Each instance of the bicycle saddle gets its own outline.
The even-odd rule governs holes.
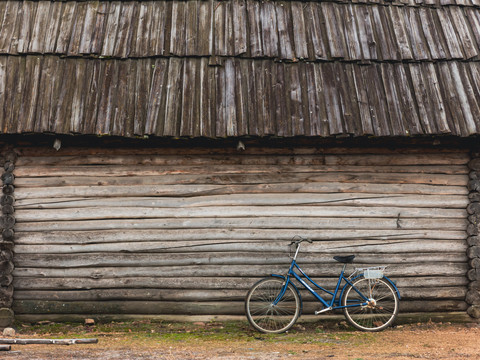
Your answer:
[[[334,256],[333,259],[341,263],[352,263],[355,257],[355,255],[350,255],[348,256]]]

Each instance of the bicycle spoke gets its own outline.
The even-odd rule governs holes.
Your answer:
[[[368,279],[360,278],[354,283],[355,291],[351,286],[346,290],[342,304],[352,304],[352,300],[362,302],[362,300],[358,300],[359,296],[356,291],[361,293],[370,295],[368,303],[363,306],[344,308],[344,313],[348,321],[354,326],[362,330],[369,331],[377,331],[383,329],[393,322],[398,310],[398,300],[395,292],[391,286],[381,279]]]
[[[294,324],[300,313],[300,300],[296,292],[291,285],[287,286],[284,294],[281,299],[277,299],[283,290],[284,285],[283,280],[274,278],[267,278],[254,285],[247,295],[246,304],[246,311],[248,320],[254,327],[263,332],[272,332],[276,333],[286,331]],[[274,304],[276,300],[278,303]]]

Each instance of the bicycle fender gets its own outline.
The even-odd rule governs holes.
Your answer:
[[[395,283],[395,282],[388,278],[389,277],[384,276],[383,279],[387,280],[390,284],[391,285],[392,285],[396,292],[399,300],[401,299],[401,297],[398,289]]]
[[[296,285],[291,281],[288,282],[294,287],[294,288],[298,295],[299,296],[301,309],[300,310],[300,317],[302,310],[303,312],[303,301],[300,293]],[[284,280],[285,281],[286,279],[284,275],[272,274],[269,276],[273,277],[280,278]]]
[[[394,289],[397,294],[399,300],[401,300],[401,297],[398,289],[394,282],[392,280],[385,276],[383,276],[383,280],[384,278]],[[343,286],[342,290],[339,297],[339,304],[341,304],[341,300],[343,297],[344,291],[347,286]],[[350,280],[352,282],[363,275],[364,274],[360,274]]]

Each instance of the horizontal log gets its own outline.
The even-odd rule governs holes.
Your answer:
[[[96,207],[72,209],[63,209],[59,211],[55,209],[29,210],[17,210],[15,218],[17,222],[61,221],[82,220],[127,219],[138,218],[143,219],[147,218],[210,217],[273,217],[277,216],[288,217],[374,217],[415,218],[419,217],[434,218],[452,218],[463,219],[467,217],[465,209],[418,208],[396,207],[357,207],[337,206],[333,207],[317,206],[228,206],[177,208],[165,208],[125,207],[121,208],[104,206],[100,208]]]
[[[288,270],[288,265],[251,265],[247,266],[243,265],[191,265],[193,266],[143,267],[101,267],[79,268],[23,268],[17,267],[13,272],[13,277],[80,277],[101,278],[124,277],[153,276],[160,274],[164,277],[208,277],[217,275],[239,277],[262,276],[267,276],[273,273],[281,274]],[[415,264],[403,265],[391,264],[388,268],[388,274],[393,277],[402,276],[438,276],[442,275],[449,276],[455,276],[464,275],[468,269],[468,264],[464,263],[431,263],[427,264]],[[337,276],[340,270],[337,266],[322,266],[308,264],[302,267],[310,276]],[[363,264],[357,264],[360,268]]]
[[[302,205],[341,206],[370,207],[393,207],[448,208],[465,209],[469,203],[468,197],[461,195],[446,195],[442,196],[430,195],[406,195],[400,194],[392,195],[352,194],[258,194],[251,195],[244,194],[232,194],[228,195],[205,196],[181,198],[169,197],[139,197],[99,198],[55,198],[27,199],[19,200],[15,206],[16,210],[23,209],[62,209],[91,207],[134,207],[157,208],[179,208],[225,206],[257,206]]]
[[[85,290],[63,291],[56,290],[50,291],[41,291],[37,290],[31,291],[15,290],[15,301],[22,300],[47,301],[114,301],[119,300],[128,301],[132,300],[137,301],[244,301],[247,291],[246,289],[224,289],[212,290],[200,289],[178,290],[172,291],[172,289],[106,289],[96,290]],[[431,299],[435,300],[446,299],[451,299],[464,300],[467,293],[466,287],[452,287],[442,288],[439,287],[435,288],[401,288],[401,294],[402,300],[422,300]],[[303,301],[315,301],[313,295],[302,289],[301,294]],[[324,296],[326,293],[318,292],[327,299],[331,299],[331,296]]]
[[[155,301],[125,301],[89,302],[75,301],[71,302],[49,301],[18,300],[14,302],[13,309],[16,314],[134,314],[171,314],[194,315],[244,315],[244,305],[243,301],[233,302],[177,302]],[[465,311],[468,307],[464,301],[454,300],[429,300],[425,301],[401,301],[401,312],[450,311]],[[302,314],[313,314],[319,307],[319,303],[305,302]]]
[[[341,228],[320,230],[286,229],[278,228],[274,229],[250,228],[232,231],[230,227],[222,227],[218,229],[208,229],[187,228],[152,230],[133,230],[137,226],[131,226],[124,229],[119,226],[119,230],[91,231],[52,231],[48,233],[44,232],[20,232],[16,234],[16,245],[27,244],[72,244],[76,245],[129,242],[159,242],[163,241],[170,242],[182,241],[182,247],[192,241],[192,245],[197,245],[199,241],[207,241],[220,240],[229,243],[246,240],[256,242],[263,240],[275,240],[277,248],[273,251],[280,249],[286,249],[293,237],[299,235],[313,240],[314,244],[307,244],[305,250],[314,251],[320,241],[333,240],[350,240],[354,241],[422,239],[429,240],[460,240],[465,243],[465,231],[424,231],[401,229],[394,230],[350,229],[341,230]],[[174,247],[176,244],[166,243],[165,247]],[[182,229],[181,233],[178,229]]]
[[[52,167],[60,165],[65,166],[93,164],[98,165],[111,164],[128,165],[173,165],[177,166],[186,165],[208,165],[212,163],[224,165],[230,164],[241,165],[272,165],[311,164],[369,166],[394,165],[467,165],[470,157],[464,153],[443,153],[436,156],[432,154],[405,154],[400,152],[395,154],[347,154],[343,155],[331,154],[320,154],[316,155],[304,154],[256,154],[240,153],[234,154],[220,155],[208,154],[210,155],[195,154],[195,156],[189,156],[158,154],[157,156],[135,155],[130,154],[102,156],[91,155],[87,157],[75,156],[35,157],[20,157],[16,167],[29,168],[34,168],[40,165],[48,165]]]
[[[287,242],[257,240],[253,239],[249,240],[226,239],[223,240],[187,241],[177,241],[168,243],[156,241],[144,242],[126,242],[95,244],[75,245],[15,245],[15,252],[19,254],[78,253],[107,252],[150,252],[169,253],[192,252],[234,252],[244,251],[251,252],[268,252],[289,251]],[[371,240],[364,239],[352,240],[337,239],[343,241],[317,241],[302,250],[306,252],[320,252],[332,254],[348,252],[353,253],[400,253],[423,252],[457,252],[466,251],[467,247],[464,241],[452,240],[422,240],[418,237],[405,235],[397,240],[382,240],[382,236],[388,239],[388,236],[383,235]]]
[[[90,157],[95,156],[129,156],[133,155],[162,156],[169,155],[173,156],[186,155],[238,155],[237,142],[233,143],[229,146],[222,144],[215,146],[211,144],[192,146],[190,142],[184,147],[177,143],[175,147],[158,147],[144,146],[138,143],[128,146],[123,140],[120,147],[91,145],[87,147],[77,146],[62,147],[58,152],[49,143],[41,148],[37,142],[29,146],[25,144],[15,149],[19,156],[17,164],[29,158],[48,157],[56,158],[62,156]],[[447,153],[459,157],[463,156],[467,164],[470,160],[469,151],[460,148],[444,147],[375,147],[329,147],[314,147],[309,144],[300,144],[296,142],[294,146],[277,144],[273,146],[266,146],[258,145],[255,140],[251,143],[245,140],[246,149],[241,153],[251,155],[323,155],[327,154],[338,155],[367,154],[392,155],[398,156],[400,154],[412,155],[417,154],[442,156]],[[31,163],[36,163],[33,159]]]
[[[212,277],[178,278],[162,277],[157,274],[156,276],[140,277],[101,278],[97,279],[89,278],[60,278],[38,277],[16,277],[14,283],[15,290],[53,290],[108,289],[126,288],[131,289],[200,289],[238,289],[247,290],[256,282],[261,279],[258,277]],[[392,278],[400,289],[407,287],[411,288],[415,287],[420,288],[454,287],[459,286],[466,288],[469,282],[464,275],[459,276],[448,276],[406,277]],[[331,277],[313,277],[314,281],[328,288],[334,288],[337,282],[337,278]],[[388,267],[386,274],[389,275]]]
[[[374,218],[338,218],[324,217],[320,218],[307,216],[296,218],[294,222],[288,217],[260,217],[216,218],[174,218],[152,219],[136,219],[81,221],[43,222],[16,223],[16,242],[25,237],[30,237],[31,232],[44,232],[55,233],[63,231],[62,235],[66,242],[69,242],[69,233],[83,232],[94,235],[89,237],[85,236],[82,241],[86,241],[94,239],[103,239],[101,233],[127,232],[132,229],[137,229],[138,234],[136,238],[140,240],[144,239],[142,234],[151,232],[156,233],[153,229],[161,229],[166,232],[170,229],[235,229],[241,231],[245,229],[276,229],[277,237],[285,238],[290,235],[283,235],[285,229],[292,229],[285,232],[293,235],[301,233],[308,237],[319,237],[317,229],[332,230],[398,230],[411,230],[462,231],[462,236],[468,223],[466,218],[444,218],[440,220],[427,218],[405,218],[397,216],[393,218],[378,217]],[[80,238],[76,234],[72,236]]]
[[[299,171],[307,169],[271,169],[267,173],[265,167],[253,173],[253,169],[249,169],[243,173],[238,169],[232,169],[230,174],[224,169],[212,169],[208,166],[209,173],[204,174],[205,170],[193,168],[183,169],[176,168],[169,171],[164,168],[154,169],[142,168],[133,170],[124,168],[112,169],[108,167],[101,168],[97,166],[86,176],[70,175],[61,170],[51,172],[48,177],[39,177],[34,174],[30,173],[24,177],[17,177],[14,184],[17,188],[40,187],[78,186],[147,185],[172,184],[249,184],[307,182],[341,182],[345,183],[414,184],[453,185],[464,186],[468,181],[468,174],[461,175],[430,173],[403,173],[359,172],[357,168],[347,172],[345,168],[342,172],[329,171],[305,172]],[[74,173],[73,169],[67,173]],[[198,170],[199,174],[193,171]]]
[[[177,177],[186,184],[193,179],[198,182],[203,178],[210,182],[218,182],[222,183],[222,179],[227,183],[243,180],[247,182],[252,181],[256,183],[270,179],[274,174],[278,175],[272,182],[290,182],[295,179],[322,181],[329,174],[338,174],[345,173],[346,179],[361,180],[355,177],[358,174],[369,174],[373,177],[377,176],[387,182],[394,177],[402,181],[402,174],[412,174],[405,176],[413,181],[419,181],[423,179],[434,182],[435,175],[440,175],[440,179],[444,179],[444,184],[468,180],[468,170],[463,166],[426,165],[422,166],[332,166],[311,164],[307,166],[303,165],[218,165],[214,163],[203,166],[172,166],[168,165],[160,166],[143,165],[139,166],[86,166],[54,167],[22,167],[15,171],[16,178],[15,183],[16,187],[26,187],[52,186],[56,184],[60,186],[81,185],[120,185],[124,182],[133,182],[139,185],[147,185],[151,182],[166,176],[167,184],[169,178]],[[426,174],[417,177],[416,174]],[[132,176],[132,180],[127,179]]]
[[[464,186],[451,186],[416,184],[403,184],[339,183],[311,183],[297,182],[299,183],[279,184],[223,185],[157,185],[123,186],[87,186],[65,187],[35,188],[17,188],[14,194],[17,200],[32,198],[98,197],[167,196],[187,196],[185,197],[229,194],[252,193],[256,194],[273,193],[357,193],[384,194],[399,194],[468,195],[468,189]]]
[[[94,338],[88,338],[86,339],[0,339],[0,344],[10,344],[23,345],[40,344],[45,345],[49,344],[58,345],[62,345],[85,344],[94,344],[98,343],[98,339]]]
[[[145,266],[182,266],[207,264],[230,265],[236,264],[249,265],[276,264],[285,264],[290,262],[290,258],[287,253],[267,253],[262,252],[256,253],[249,252],[219,253],[211,252],[207,253],[182,253],[178,254],[170,253],[129,254],[121,253],[59,254],[15,254],[15,267],[55,267],[60,268],[67,267],[116,266],[122,267],[138,265]],[[454,262],[463,263],[469,260],[464,253],[417,253],[403,254],[363,254],[356,257],[355,262],[366,264],[400,264],[405,263],[409,264],[439,262]],[[331,255],[319,253],[312,254],[308,253],[301,253],[297,260],[302,264],[336,264]]]

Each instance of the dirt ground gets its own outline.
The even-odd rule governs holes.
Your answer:
[[[280,359],[341,359],[356,360],[379,359],[464,359],[475,360],[480,359],[480,323],[458,324],[426,323],[411,325],[402,325],[377,333],[366,333],[355,331],[344,323],[325,326],[319,322],[299,324],[287,334],[273,335],[264,335],[252,330],[246,322],[170,323],[131,322],[124,323],[98,324],[94,326],[66,324],[17,325],[17,338],[98,338],[98,344],[62,346],[58,345],[12,345],[12,350],[8,352],[1,352],[0,357],[5,359],[26,360],[39,359],[52,360],[81,359],[97,359],[101,360],[114,359],[183,359],[187,360],[200,359],[220,359],[224,360],[243,359],[273,360]]]

